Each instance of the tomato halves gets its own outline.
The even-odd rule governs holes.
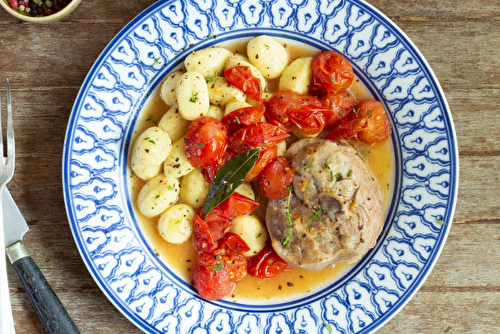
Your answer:
[[[329,93],[322,98],[321,100],[325,107],[326,107],[330,110],[324,113],[326,118],[327,123],[325,127],[330,129],[335,127],[339,125],[348,119],[353,108],[355,103],[353,95],[347,91],[342,91],[338,93]]]
[[[233,150],[237,153],[242,153],[255,148],[268,148],[274,146],[277,142],[289,137],[288,133],[278,126],[265,122],[258,122],[260,123],[250,124],[237,131],[230,137],[229,144],[232,150]]]
[[[229,83],[242,91],[249,97],[259,102],[262,98],[263,87],[261,87],[261,82],[259,78],[254,77],[249,66],[235,66],[224,71],[224,76]]]
[[[293,125],[289,117],[290,113],[294,111],[299,109],[304,106],[321,107],[322,105],[321,101],[315,97],[310,95],[302,94],[297,93],[291,90],[287,90],[275,92],[266,104],[268,111],[272,119],[276,120],[281,123],[288,126]]]
[[[338,53],[334,51],[323,51],[314,58],[311,63],[311,67],[313,74],[313,85],[310,86],[309,92],[313,95],[324,95],[330,92],[336,93],[346,89],[351,85],[354,77],[352,66],[348,60]]]
[[[292,183],[295,173],[290,165],[289,165],[287,160],[282,156],[278,156],[276,160],[268,164],[260,174],[259,177],[259,182],[262,194],[269,199],[284,199],[288,194],[287,188]]]
[[[274,277],[284,271],[292,269],[293,267],[278,256],[272,247],[270,243],[268,243],[263,250],[256,255],[250,258],[247,270],[250,275],[260,278],[267,278]]]
[[[192,165],[197,168],[204,168],[212,165],[222,159],[227,148],[227,144],[229,136],[229,130],[226,124],[212,117],[204,116],[192,121],[188,127],[188,131],[184,141],[184,149],[187,158]]]
[[[249,107],[244,107],[233,111],[228,114],[222,118],[222,122],[227,124],[231,133],[233,133],[242,128],[246,125],[249,125],[260,121],[265,111],[265,107],[256,107],[253,106]]]
[[[373,100],[363,100],[353,110],[348,120],[337,127],[329,134],[324,138],[334,140],[338,140],[346,138],[358,139],[368,144],[377,143],[381,143],[390,137],[391,130],[389,121],[386,114],[383,106],[380,102]]]

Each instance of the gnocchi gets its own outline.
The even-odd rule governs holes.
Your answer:
[[[288,53],[286,49],[282,44],[272,37],[263,35],[254,38],[249,41],[247,45],[247,54],[250,61],[262,74],[266,79],[274,79],[279,77],[285,69],[288,64]]]
[[[167,157],[170,153],[172,147],[171,140],[168,134],[159,127],[154,126],[145,130],[142,134],[137,137],[133,148],[131,160],[135,163],[140,163],[148,167],[160,165]]]
[[[209,100],[211,104],[221,107],[225,107],[230,101],[237,100],[242,102],[246,101],[246,97],[244,93],[228,83],[224,77],[215,77],[218,79],[214,82],[210,82],[207,84],[208,90]]]
[[[208,194],[210,185],[205,179],[202,173],[202,169],[197,168],[192,171],[188,174],[183,177],[181,183],[181,187],[180,196],[183,202],[187,204],[194,209],[198,209],[202,207]]]
[[[208,88],[207,90],[207,85],[203,76],[197,72],[189,71],[182,75],[177,83],[175,91],[179,111],[183,118],[190,121],[202,116],[206,115],[209,109],[210,102]]]
[[[159,215],[164,212],[167,208],[175,203],[179,197],[179,182],[177,178],[165,176],[164,174],[160,174],[151,179],[144,185],[139,193],[137,201],[140,212],[147,217],[154,217]]]
[[[312,83],[312,78],[313,76],[311,66],[312,57],[302,57],[295,60],[289,65],[285,69],[282,74],[279,80],[279,90],[287,90],[289,89],[301,94],[307,94],[309,90],[309,87]]]
[[[170,108],[162,117],[159,123],[158,122],[158,127],[165,131],[169,136],[172,142],[183,136],[187,133],[187,129],[190,123],[190,122],[182,117],[179,112],[177,105]]]
[[[187,241],[191,237],[193,230],[193,221],[196,214],[192,207],[186,204],[177,204],[167,208],[161,216],[160,216],[158,224],[158,231],[162,238],[168,242],[175,244],[181,244]]]
[[[172,106],[177,104],[176,96],[175,92],[177,84],[183,73],[183,72],[179,70],[171,73],[167,75],[166,79],[163,81],[160,92],[160,96],[167,105]]]
[[[256,215],[252,214],[247,215],[239,216],[232,220],[231,232],[235,233],[241,236],[248,246],[251,249],[243,254],[248,257],[258,254],[265,246],[266,242],[268,238],[268,234],[267,230],[265,226],[262,222]]]
[[[185,135],[175,141],[172,146],[171,152],[168,156],[164,161],[163,166],[164,174],[168,176],[176,177],[180,177],[185,175],[191,172],[194,168],[188,160],[185,154],[184,147],[184,141]]]
[[[224,48],[220,47],[210,47],[194,52],[185,58],[184,64],[188,72],[189,71],[193,71],[199,73],[204,77],[208,77],[216,75],[222,75],[224,68],[227,59],[233,55],[230,51]]]

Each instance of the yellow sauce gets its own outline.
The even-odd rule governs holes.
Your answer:
[[[333,268],[326,268],[318,272],[308,271],[296,268],[269,279],[260,279],[248,275],[238,283],[230,298],[239,301],[277,300],[311,292],[330,283],[347,268],[347,264],[342,263]],[[185,281],[190,282],[190,270],[196,264],[197,253],[192,244],[192,238],[180,245],[171,244],[165,241],[159,234],[157,227],[158,218],[147,218],[140,213],[137,206],[137,196],[145,182],[132,174],[129,161],[130,194],[136,216],[144,234],[159,258],[164,261],[169,268]],[[384,214],[387,215],[392,197],[392,186],[395,172],[393,147],[391,138],[382,144],[371,145],[356,141],[349,141],[360,153],[372,170],[384,192]],[[132,140],[132,144],[136,136],[154,124],[158,123],[163,115],[169,108],[159,96],[160,86],[152,93],[138,119]],[[291,60],[304,56],[313,56],[319,51],[297,45],[287,45]],[[350,90],[357,101],[372,98],[368,90],[356,77]],[[222,45],[232,51],[244,53],[246,41]],[[260,217],[264,216],[264,212],[256,212]],[[269,87],[277,86],[277,83],[271,83]],[[261,211],[266,203],[261,203]]]

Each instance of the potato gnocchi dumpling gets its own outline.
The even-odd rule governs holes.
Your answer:
[[[172,106],[177,104],[176,93],[175,91],[177,84],[183,73],[183,72],[179,70],[170,73],[166,77],[162,84],[160,92],[160,96],[167,105]]]
[[[253,200],[255,200],[255,193],[253,189],[251,184],[247,182],[244,182],[234,191]]]
[[[301,94],[307,94],[309,90],[309,87],[312,83],[313,76],[311,66],[312,57],[302,57],[295,60],[289,65],[285,69],[282,74],[279,80],[279,90],[287,90],[289,89]]]
[[[163,166],[164,174],[168,176],[179,177],[183,176],[191,172],[194,168],[188,160],[185,154],[184,147],[184,141],[185,135],[175,141],[172,145],[172,148],[170,153],[164,161]]]
[[[210,103],[217,106],[221,107],[225,107],[229,102],[235,100],[242,101],[246,101],[246,97],[244,93],[235,87],[228,83],[224,77],[215,77],[218,79],[214,82],[208,82],[206,85],[208,89],[209,99]]]
[[[195,52],[186,57],[184,64],[187,70],[192,71],[199,73],[205,77],[217,75],[221,76],[227,59],[233,55],[230,51],[224,48],[220,47],[209,47]]]
[[[285,69],[288,64],[289,59],[288,52],[282,44],[275,39],[269,36],[262,35],[254,38],[249,41],[247,45],[247,53],[249,61],[259,70],[266,79],[274,79],[279,77]]]
[[[183,202],[189,205],[194,209],[198,209],[202,207],[208,194],[210,186],[210,183],[208,183],[202,173],[202,169],[197,168],[192,171],[188,174],[183,177],[181,183],[181,190],[180,195]]]
[[[158,165],[150,166],[144,165],[141,161],[136,158],[138,157],[132,157],[131,160],[131,167],[134,173],[140,178],[144,180],[148,180],[156,176],[161,173],[162,169],[162,164]]]
[[[167,132],[171,140],[174,141],[183,136],[187,133],[187,129],[190,123],[190,122],[182,117],[178,109],[177,105],[170,108],[163,116],[157,126],[166,132]]]
[[[156,166],[161,164],[167,157],[170,153],[172,145],[169,135],[159,127],[154,126],[145,130],[142,134],[138,136],[133,147],[131,160],[135,162],[139,162],[146,166]]]
[[[193,222],[196,212],[188,204],[176,204],[166,209],[164,213],[160,217],[158,223],[158,231],[162,238],[168,242],[175,244],[181,244],[187,241],[191,237],[193,230]]]
[[[230,231],[239,235],[240,235],[250,248],[250,250],[243,254],[248,257],[253,256],[257,254],[263,249],[268,238],[268,234],[265,226],[262,222],[256,215],[252,214],[247,215],[239,216],[233,219],[232,224]]]
[[[224,117],[224,113],[223,109],[217,106],[211,105],[210,104],[209,110],[207,114],[207,116],[216,118],[216,119],[220,120]]]
[[[161,174],[151,179],[144,185],[139,193],[137,200],[139,210],[145,217],[154,217],[159,215],[165,211],[170,206],[176,203],[179,197],[179,182],[177,178],[165,176],[164,174]]]
[[[184,119],[191,121],[207,114],[209,108],[210,102],[207,87],[204,76],[196,72],[190,71],[183,74],[180,78],[175,89],[177,102],[179,111]]]

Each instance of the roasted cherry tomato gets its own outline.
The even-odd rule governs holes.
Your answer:
[[[244,107],[231,112],[227,115],[222,118],[222,122],[227,124],[231,133],[233,133],[242,128],[246,125],[248,125],[259,122],[264,114],[266,108],[262,107],[256,107],[252,106],[250,107]]]
[[[373,100],[365,100],[357,104],[358,114],[368,119],[367,123],[363,130],[358,134],[358,138],[365,143],[379,143],[383,142],[389,138],[391,133],[391,129],[389,120],[383,106],[380,102]]]
[[[266,122],[261,122],[248,125],[237,131],[231,136],[229,141],[231,149],[237,153],[242,153],[255,148],[268,148],[274,146],[276,142],[278,142],[290,136],[284,130],[277,126]]]
[[[188,131],[185,138],[184,144],[184,148],[187,158],[192,165],[197,168],[204,168],[212,165],[222,159],[227,148],[227,144],[229,136],[229,130],[226,125],[215,118],[206,116],[203,116],[192,121],[188,127]]]
[[[267,108],[270,115],[272,119],[276,120],[281,123],[288,126],[293,125],[289,117],[290,113],[304,106],[321,107],[322,105],[321,101],[316,97],[304,94],[300,94],[295,92],[291,90],[286,90],[274,93],[267,103]]]
[[[270,199],[284,199],[288,194],[287,188],[292,183],[295,173],[290,165],[289,165],[287,160],[282,156],[278,156],[277,159],[266,166],[259,176],[259,182],[261,191],[264,196]]]
[[[343,90],[347,89],[352,83],[354,75],[352,67],[349,61],[345,59],[342,55],[334,51],[323,51],[313,58],[311,63],[311,67],[313,74],[313,85],[310,86],[309,92],[313,95],[324,95],[330,92],[336,93]]]
[[[329,108],[329,111],[324,112],[326,119],[327,124],[326,124],[325,128],[330,129],[335,127],[339,125],[348,119],[351,113],[355,103],[353,95],[347,91],[342,91],[338,93],[329,93],[322,98],[321,101],[325,107]]]
[[[248,182],[252,181],[257,178],[260,173],[265,167],[268,164],[274,160],[277,156],[277,146],[275,145],[271,147],[263,150],[262,150],[258,159],[255,165],[252,170],[248,173],[246,179],[244,180]]]
[[[298,109],[290,112],[289,117],[290,121],[305,133],[311,135],[317,134],[322,131],[326,124],[326,118],[324,113],[330,111],[324,107],[316,107],[304,105]]]
[[[235,253],[244,253],[250,250],[250,248],[247,243],[243,240],[241,236],[235,233],[231,232],[227,232],[222,239],[219,244],[219,247],[222,248],[224,247]]]
[[[220,204],[214,208],[208,214],[205,218],[205,221],[209,224],[212,222],[221,221],[223,222],[232,220],[234,217],[250,213],[256,209],[259,205],[259,203],[247,197],[242,195],[237,192],[233,192],[229,197]]]
[[[200,294],[204,298],[208,300],[215,300],[223,298],[230,294],[233,290],[236,283],[230,279],[230,272],[228,267],[221,256],[219,256],[209,253],[201,253],[198,257],[197,261],[192,271],[192,276],[191,278],[195,288]]]
[[[196,250],[200,253],[209,253],[213,251],[216,247],[216,241],[213,237],[211,232],[206,223],[200,216],[196,215],[193,222],[193,244]]]
[[[324,138],[334,140],[338,140],[346,138],[358,139],[369,144],[382,142],[389,138],[391,131],[390,124],[382,104],[380,102],[373,100],[365,100],[361,102],[354,108],[349,120],[343,123],[336,128]]]
[[[223,166],[230,160],[234,158],[236,155],[232,150],[228,148],[225,153],[223,158],[214,164],[210,166],[205,167],[203,170],[203,175],[205,179],[208,183],[212,183],[213,179],[214,179],[216,174],[219,170]]]
[[[267,278],[274,277],[284,271],[292,269],[293,267],[278,256],[272,247],[270,243],[268,243],[263,250],[256,255],[250,258],[247,270],[250,275],[260,278]]]
[[[235,66],[224,71],[224,76],[230,84],[244,92],[248,97],[257,101],[260,101],[262,98],[263,87],[261,87],[261,81],[252,74],[250,67],[246,66]]]

